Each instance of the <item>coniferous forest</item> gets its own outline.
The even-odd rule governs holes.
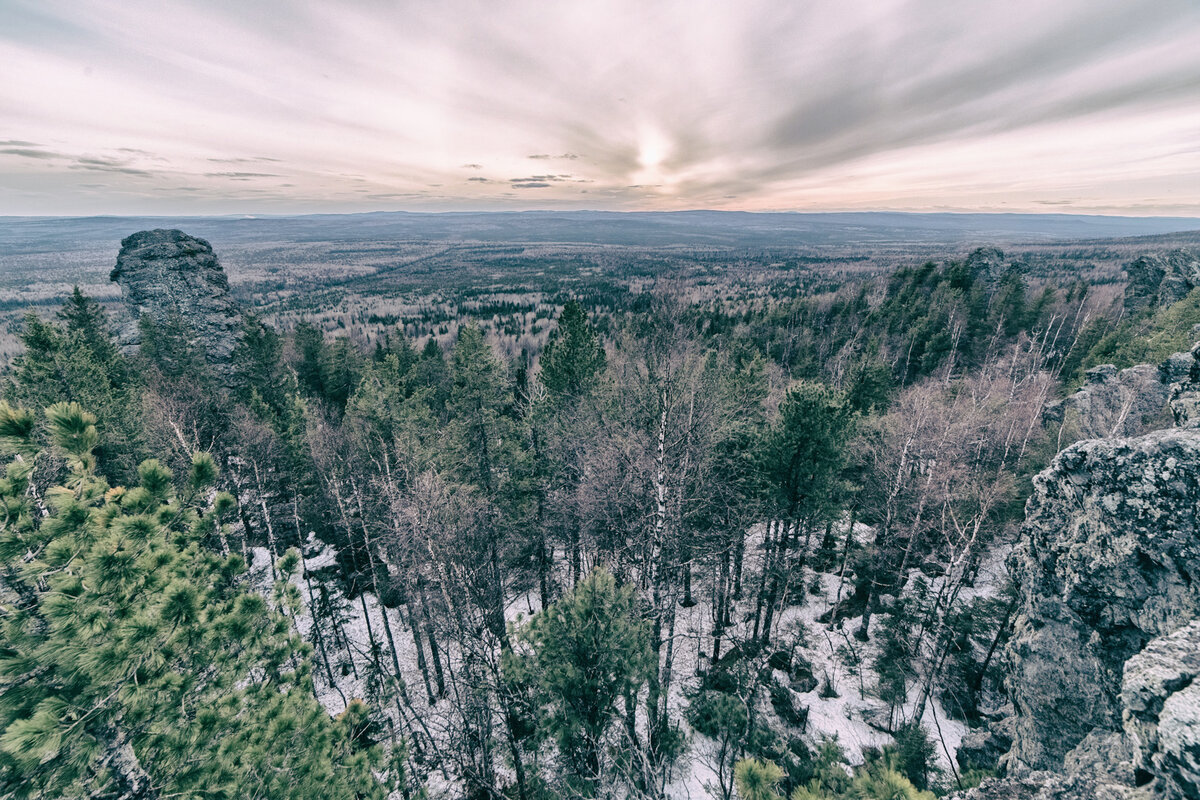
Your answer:
[[[669,289],[601,309],[562,295],[544,348],[509,359],[496,345],[496,331],[464,317],[451,344],[385,327],[371,342],[306,321],[243,313],[231,358],[215,363],[185,314],[140,317],[136,347],[118,342],[116,311],[75,290],[56,311],[25,316],[0,407],[3,519],[0,536],[0,795],[17,798],[516,798],[677,797],[916,800],[972,787],[999,769],[998,753],[963,756],[962,742],[994,719],[1006,700],[1004,656],[1018,603],[1004,560],[1018,534],[1034,474],[1085,433],[1079,411],[1054,414],[1101,362],[1129,366],[1187,350],[1200,312],[1197,290],[1172,303],[1105,301],[1084,281],[1031,280],[1019,263],[975,256],[903,268],[827,291],[779,295],[759,304],[691,303]]]

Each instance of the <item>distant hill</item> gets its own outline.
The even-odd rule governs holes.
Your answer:
[[[1061,214],[982,214],[870,212],[822,213],[764,213],[709,211],[658,212],[535,211],[519,212],[378,213],[248,217],[0,217],[0,255],[82,249],[102,243],[110,247],[132,232],[152,228],[179,228],[220,243],[397,240],[604,244],[647,246],[785,247],[798,245],[915,244],[959,243],[966,241],[1008,244],[1158,235],[1200,230],[1200,218],[1094,216]]]

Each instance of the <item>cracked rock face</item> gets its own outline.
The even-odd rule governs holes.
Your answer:
[[[144,315],[162,325],[177,315],[191,328],[198,346],[219,374],[227,373],[240,333],[242,317],[230,294],[227,277],[209,243],[178,230],[155,229],[136,233],[124,239],[110,279],[120,285],[123,299],[131,312],[132,320],[118,332],[123,349],[132,350],[139,344],[138,319]]]
[[[1124,730],[1134,750],[1134,763],[1144,776],[1156,776],[1154,788],[1157,795],[1172,800],[1200,797],[1200,682],[1200,621],[1196,621],[1168,635],[1154,640],[1126,663],[1121,697],[1124,704]]]
[[[1027,506],[1022,539],[1011,558],[1010,569],[1022,592],[1022,602],[1008,650],[1008,685],[1014,706],[1014,743],[1004,762],[1015,770],[1061,770],[1066,755],[1094,730],[1121,731],[1121,683],[1125,662],[1142,650],[1150,640],[1176,631],[1200,614],[1200,429],[1170,429],[1135,438],[1084,441],[1065,450],[1034,481],[1034,493]]]

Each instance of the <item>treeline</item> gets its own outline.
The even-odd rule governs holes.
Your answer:
[[[661,796],[693,730],[722,745],[711,757],[725,798],[750,779],[743,761],[783,770],[765,783],[829,798],[853,790],[833,747],[812,751],[799,736],[766,724],[755,698],[766,697],[789,731],[803,727],[804,713],[772,680],[769,662],[795,667],[798,635],[782,618],[811,595],[819,572],[839,579],[822,624],[854,658],[855,642],[878,642],[873,691],[890,706],[889,724],[910,742],[878,763],[923,789],[934,784],[933,753],[920,722],[931,698],[968,721],[994,686],[995,654],[1008,626],[1004,605],[963,600],[991,543],[1018,519],[1029,476],[1049,455],[1039,416],[1086,323],[1082,287],[1029,294],[1019,268],[988,275],[971,262],[902,270],[883,286],[853,286],[831,298],[786,300],[735,317],[647,293],[644,307],[613,314],[602,339],[580,303],[566,302],[543,353],[506,364],[470,324],[447,353],[431,338],[420,348],[397,332],[366,351],[303,322],[285,334],[248,315],[230,370],[213,370],[184,319],[142,324],[140,352],[122,356],[99,306],[76,291],[53,322],[30,316],[6,388],[3,436],[12,460],[1,490],[6,498],[0,786],[32,796],[110,791],[122,781],[148,780],[157,796],[306,796],[321,791],[376,797],[385,783],[409,797],[429,778],[458,784],[468,797]],[[313,698],[359,668],[345,630],[355,618],[368,626],[368,697],[347,698],[336,721],[323,716]],[[700,684],[678,658],[678,611],[700,604],[710,613],[699,647]],[[255,546],[267,549],[276,593],[264,603],[245,578]],[[315,576],[306,560],[321,541],[337,549],[336,591]],[[366,593],[396,612],[372,622]],[[415,654],[419,684],[403,680],[405,654]],[[309,645],[297,640],[294,624],[310,614]],[[515,622],[520,607],[537,611],[530,623]]]

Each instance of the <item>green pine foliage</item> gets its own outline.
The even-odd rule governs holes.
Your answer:
[[[739,798],[743,800],[783,800],[777,789],[784,776],[784,771],[771,761],[760,761],[756,759],[744,759],[735,766],[735,782]]]
[[[238,554],[223,558],[200,544],[219,523],[230,498],[208,492],[218,473],[211,457],[196,454],[181,498],[172,474],[154,459],[139,465],[137,486],[113,488],[96,472],[97,418],[73,402],[53,405],[44,413],[49,452],[34,452],[37,431],[28,412],[0,408],[0,433],[12,458],[0,487],[6,516],[0,541],[6,567],[0,649],[0,793],[7,797],[166,796],[182,798],[383,798],[386,789],[371,771],[396,779],[371,742],[356,737],[349,721],[331,719],[313,697],[308,651],[285,618],[245,584],[246,565]],[[28,482],[33,468],[50,468],[63,462],[63,481],[39,495]]]
[[[1064,372],[1073,386],[1082,382],[1085,372],[1092,367],[1102,364],[1113,364],[1122,369],[1141,363],[1159,363],[1174,353],[1188,351],[1196,342],[1191,330],[1200,322],[1200,289],[1196,289],[1177,302],[1164,308],[1153,309],[1147,314],[1115,324],[1103,317],[1098,317],[1083,330],[1077,347],[1078,360],[1071,360],[1064,365]]]
[[[96,415],[98,428],[105,434],[97,453],[103,465],[102,472],[109,480],[123,481],[132,479],[138,462],[146,455],[142,431],[139,425],[140,385],[134,380],[135,372],[114,345],[106,315],[101,307],[76,288],[57,315],[58,321],[44,321],[32,314],[27,315],[21,337],[24,351],[14,360],[4,394],[10,403],[27,408],[44,408],[60,401],[76,401]]]
[[[537,715],[542,728],[553,738],[565,769],[563,777],[571,795],[596,796],[602,776],[609,771],[606,761],[611,758],[609,736],[617,721],[624,698],[637,695],[652,669],[648,624],[640,618],[632,587],[619,585],[607,571],[599,567],[576,585],[573,592],[533,617],[518,633],[527,650],[511,653],[505,664],[510,681],[535,686]],[[617,745],[616,752],[629,747]]]
[[[585,311],[577,301],[571,300],[565,303],[558,320],[558,327],[551,335],[542,353],[541,360],[541,382],[554,397],[575,397],[587,388],[603,370],[606,362],[605,352],[588,320]]]

